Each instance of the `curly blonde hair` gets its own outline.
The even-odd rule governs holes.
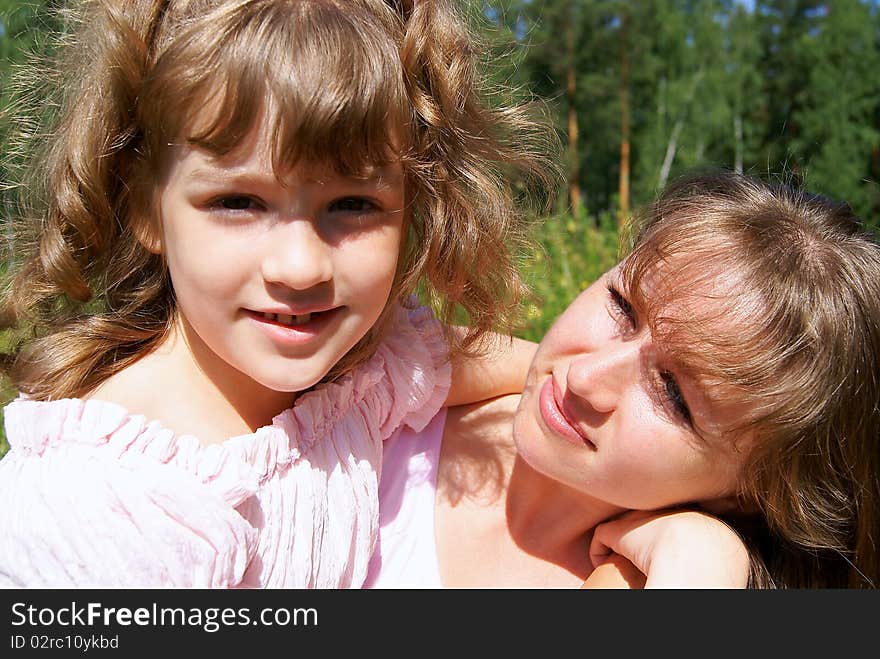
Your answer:
[[[234,149],[259,121],[268,121],[274,143],[273,165],[279,173],[301,161],[330,161],[342,172],[356,174],[369,165],[400,159],[406,176],[408,236],[388,306],[380,321],[324,379],[336,377],[372,354],[385,329],[393,302],[403,302],[420,285],[442,321],[465,318],[467,333],[450,337],[453,351],[479,351],[481,337],[491,328],[509,332],[526,289],[516,263],[535,213],[551,200],[559,176],[553,163],[558,147],[554,132],[533,103],[490,106],[488,82],[480,75],[478,44],[452,1],[442,0],[85,0],[68,9],[67,24],[73,26],[61,39],[53,70],[25,74],[31,80],[49,80],[57,95],[47,98],[45,85],[31,101],[58,98],[57,117],[46,132],[31,131],[30,138],[41,145],[21,186],[24,193],[14,247],[16,258],[3,303],[5,326],[17,328],[19,343],[7,357],[7,370],[18,389],[39,400],[83,395],[160,344],[175,315],[174,293],[162,259],[146,248],[151,239],[154,191],[163,171],[170,144],[184,140],[220,156]]]
[[[629,291],[644,291],[643,281],[653,283],[663,263],[662,284],[634,297],[634,303],[645,308],[653,334],[708,387],[713,399],[736,419],[722,434],[737,445],[749,434],[740,486],[745,509],[759,509],[767,525],[756,524],[746,516],[732,516],[729,521],[741,530],[762,560],[755,585],[790,587],[877,587],[880,583],[880,245],[847,205],[794,187],[727,172],[693,174],[674,183],[634,221],[631,253],[622,266]]]

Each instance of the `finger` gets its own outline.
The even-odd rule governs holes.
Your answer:
[[[618,554],[611,554],[603,564],[593,570],[581,587],[585,589],[593,588],[610,589],[616,588],[637,589],[643,588],[646,582],[646,576],[629,561]]]
[[[590,545],[589,555],[594,568],[605,562],[612,553],[616,552],[620,553],[617,548],[620,543],[621,531],[619,525],[616,521],[612,521],[603,523],[594,528],[593,534]]]

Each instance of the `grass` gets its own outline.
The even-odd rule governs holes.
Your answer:
[[[551,217],[542,224],[535,236],[536,240],[543,248],[524,264],[524,273],[536,296],[536,301],[526,307],[525,314],[525,327],[518,334],[523,338],[539,341],[553,322],[579,293],[618,262],[618,233],[617,224],[611,213],[604,213],[597,217],[575,216],[564,214]]]

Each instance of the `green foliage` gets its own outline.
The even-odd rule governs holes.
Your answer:
[[[814,0],[641,0],[473,0],[475,8],[493,17],[507,38],[516,38],[518,52],[508,59],[509,76],[552,102],[558,129],[568,142],[566,86],[569,62],[563,35],[571,28],[575,39],[578,181],[591,216],[615,210],[621,166],[621,85],[625,61],[629,75],[631,207],[648,202],[662,183],[692,168],[724,167],[762,175],[803,181],[813,190],[848,201],[869,224],[880,226],[880,60],[880,5],[877,0],[844,0],[832,3]]]
[[[31,57],[45,53],[50,49],[48,34],[60,27],[58,15],[53,12],[62,4],[61,0],[0,0],[0,110],[6,109],[12,100],[13,87],[9,84],[13,73]],[[7,112],[0,111],[0,144],[4,144],[11,128]]]
[[[801,132],[796,142],[806,161],[805,182],[812,190],[845,198],[857,212],[867,217],[880,203],[880,187],[876,181],[866,181],[864,175],[870,163],[872,152],[880,146],[880,133],[877,126],[871,123],[878,109],[880,51],[877,47],[877,27],[872,22],[868,7],[857,0],[841,0],[828,6],[821,28],[808,37],[806,52],[809,64],[809,81],[797,119]]]
[[[534,237],[543,248],[535,252],[524,265],[525,275],[535,294],[535,299],[526,307],[523,330],[517,334],[523,338],[538,341],[554,321],[576,296],[618,262],[618,232],[616,220],[610,212],[605,212],[596,217],[581,215],[576,217],[566,213],[549,217],[539,228]]]
[[[4,245],[8,244],[9,238],[8,205],[11,201],[9,195],[10,173],[19,163],[10,150],[10,140],[18,126],[11,122],[9,109],[14,101],[14,87],[9,83],[18,68],[25,64],[31,56],[46,52],[49,48],[47,36],[51,30],[59,26],[53,11],[63,3],[59,0],[0,0],[0,218],[2,222]],[[15,394],[0,376],[0,406],[5,405]],[[8,449],[0,410],[0,458]],[[7,333],[0,333],[0,352],[7,350],[9,339]],[[0,268],[5,271],[5,262]]]

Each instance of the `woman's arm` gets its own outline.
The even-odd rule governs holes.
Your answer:
[[[589,577],[583,587],[633,587],[620,585],[622,579],[629,584],[639,581],[632,571],[637,570],[645,576],[644,588],[745,588],[748,584],[750,561],[748,551],[739,536],[721,520],[700,512],[685,510],[659,512],[632,512],[595,527],[590,550],[591,559],[597,571],[610,560],[612,564],[595,577],[595,582],[619,585],[592,585]]]

